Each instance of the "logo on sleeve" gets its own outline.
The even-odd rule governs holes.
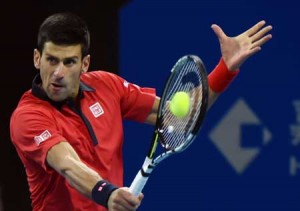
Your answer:
[[[124,81],[123,84],[127,89],[129,84],[127,81]]]
[[[51,133],[47,130],[46,130],[38,136],[35,136],[34,139],[37,145],[39,145],[46,140],[51,137]]]
[[[103,109],[99,103],[98,101],[97,103],[96,103],[93,105],[89,107],[92,113],[96,118],[103,114],[104,114],[104,110]]]

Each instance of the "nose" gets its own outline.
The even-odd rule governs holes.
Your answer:
[[[60,62],[55,69],[54,73],[54,77],[55,76],[59,78],[65,77],[64,76],[64,64],[61,62]]]

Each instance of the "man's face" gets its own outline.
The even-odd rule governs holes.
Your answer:
[[[81,44],[68,46],[62,45],[56,45],[51,42],[46,42],[43,50],[42,54],[37,50],[34,51],[34,63],[36,68],[40,69],[40,73],[42,82],[42,87],[45,92],[50,99],[54,101],[62,101],[68,98],[75,99],[78,95],[80,80],[80,74],[87,71],[89,64],[89,55],[82,59],[81,50]]]

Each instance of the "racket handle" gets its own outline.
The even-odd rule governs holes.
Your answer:
[[[152,163],[152,159],[151,159],[147,157],[146,158],[141,169],[140,169],[135,177],[135,178],[131,184],[131,186],[129,187],[129,191],[134,194],[132,195],[138,196],[142,191],[152,171],[154,167],[151,163]]]
[[[129,188],[129,190],[133,195],[138,196],[142,191],[149,177],[144,177],[141,172],[143,170],[139,170],[139,171],[136,176],[131,185]]]

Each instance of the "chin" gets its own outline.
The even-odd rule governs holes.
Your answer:
[[[51,95],[53,96],[49,96],[50,99],[55,102],[59,102],[63,101],[67,99],[67,97],[61,96],[55,96]]]

